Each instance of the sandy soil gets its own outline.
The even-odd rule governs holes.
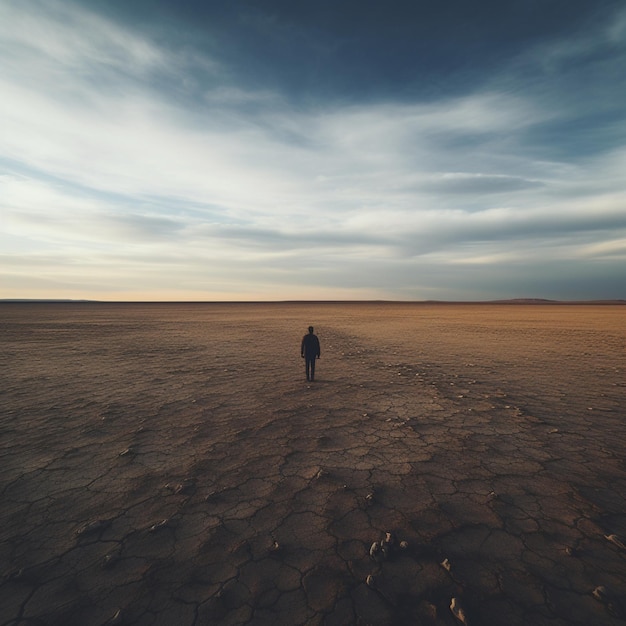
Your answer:
[[[344,304],[126,305],[76,304],[0,304],[2,379],[0,429],[0,625],[191,624],[384,624],[457,624],[449,606],[454,597],[473,624],[624,624],[626,605],[626,549],[614,535],[626,539],[626,308],[621,306]],[[323,348],[315,383],[306,383],[298,345],[309,324],[314,324]],[[391,531],[396,543],[370,557],[370,546]]]

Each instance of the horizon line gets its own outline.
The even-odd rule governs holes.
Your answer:
[[[296,299],[274,300],[106,300],[59,298],[0,298],[0,303],[6,303],[77,304],[167,304],[290,304],[388,304],[529,304],[621,304],[626,304],[626,299],[618,298],[594,299],[561,300],[541,298],[518,298],[483,300],[438,300],[434,299],[422,300],[365,299],[322,299],[314,300]]]

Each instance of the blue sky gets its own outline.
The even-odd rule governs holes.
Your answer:
[[[619,1],[538,0],[342,2],[225,2],[0,0],[0,106],[2,125],[0,148],[0,298],[89,298],[107,300],[239,300],[326,299],[475,300],[524,297],[567,299],[626,298],[626,5]]]

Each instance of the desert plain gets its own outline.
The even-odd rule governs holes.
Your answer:
[[[0,309],[2,377],[0,391],[0,626],[272,624],[372,625],[459,624],[458,616],[475,625],[612,625],[626,623],[626,309],[618,305],[376,303],[242,303],[224,304],[2,303]],[[322,350],[314,382],[306,382],[299,343],[309,324],[314,325]]]

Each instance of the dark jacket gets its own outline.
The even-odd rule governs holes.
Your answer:
[[[313,359],[321,356],[320,349],[320,344],[318,338],[315,334],[309,333],[303,337],[301,345],[301,355],[309,359]]]

